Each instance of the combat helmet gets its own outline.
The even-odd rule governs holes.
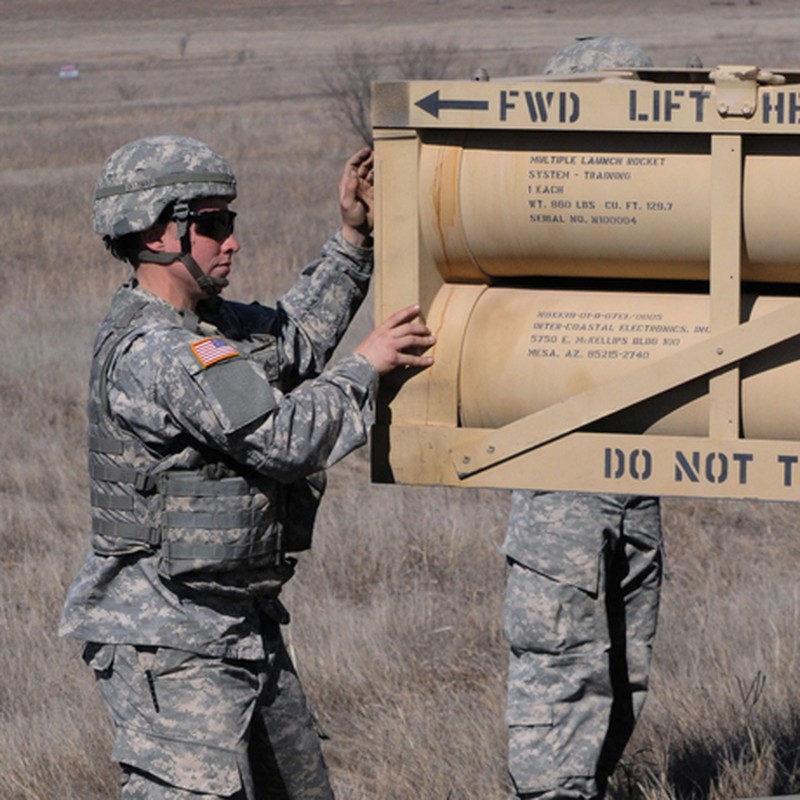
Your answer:
[[[558,75],[598,71],[604,69],[645,68],[653,66],[653,61],[641,48],[626,39],[615,37],[588,37],[581,39],[552,56],[543,69],[544,74]]]
[[[104,163],[95,188],[92,217],[94,231],[101,236],[112,251],[114,242],[129,235],[147,230],[168,212],[169,218],[177,222],[182,253],[155,253],[146,249],[138,253],[138,261],[168,264],[181,259],[207,294],[214,294],[228,282],[223,279],[215,279],[204,275],[190,254],[188,227],[191,200],[203,197],[221,197],[232,201],[236,196],[236,178],[227,160],[209,145],[191,137],[167,135],[147,137],[133,141],[119,148]]]

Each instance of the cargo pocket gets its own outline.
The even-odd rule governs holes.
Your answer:
[[[595,632],[602,548],[594,553],[562,536],[544,535],[538,534],[525,551],[515,550],[509,561],[504,612],[505,632],[512,651],[546,654],[563,654],[589,643],[595,638]]]
[[[123,766],[172,786],[206,795],[228,797],[240,791],[242,782],[240,766],[246,766],[246,733],[259,689],[259,679],[252,671],[219,659],[204,658],[193,654],[165,648],[87,643],[82,657],[95,672],[101,694],[113,720],[116,736],[111,757]]]
[[[554,717],[552,705],[532,702],[520,697],[517,703],[508,702],[506,721],[508,728],[508,760],[509,772],[518,793],[524,794],[541,792],[554,787],[556,783],[554,778],[555,768],[552,738],[554,734]]]
[[[594,541],[585,541],[561,532],[533,528],[524,535],[517,535],[512,542],[507,542],[502,551],[511,559],[554,580],[572,585],[596,597],[598,591],[600,559],[604,551],[605,536],[597,535]]]
[[[199,743],[176,741],[166,738],[153,736],[132,728],[118,728],[112,755],[113,760],[154,776],[168,785],[195,792],[225,797],[235,794],[243,786],[237,757],[235,753]]]
[[[258,679],[248,670],[238,670],[235,675],[228,673],[236,668],[219,659],[206,658],[167,648],[133,647],[121,644],[118,649],[114,672],[115,685],[106,687],[105,694],[115,719],[116,735],[111,757],[117,762],[172,786],[206,795],[228,797],[240,790],[242,783],[240,767],[246,755],[245,732],[248,726],[250,709],[258,690]]]

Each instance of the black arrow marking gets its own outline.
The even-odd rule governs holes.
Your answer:
[[[432,116],[438,119],[440,110],[489,110],[489,102],[479,100],[475,101],[465,100],[442,100],[439,95],[439,91],[436,90],[414,104]]]

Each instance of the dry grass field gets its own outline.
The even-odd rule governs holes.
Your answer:
[[[116,769],[109,761],[112,730],[75,645],[58,640],[56,627],[65,591],[88,546],[88,511],[84,409],[90,342],[112,289],[126,276],[124,266],[110,262],[90,228],[89,201],[99,165],[113,149],[138,136],[176,131],[206,140],[228,154],[240,176],[240,241],[230,296],[274,299],[315,252],[336,222],[335,186],[343,160],[361,144],[352,132],[336,124],[321,78],[343,48],[371,53],[386,78],[408,44],[425,41],[456,48],[455,71],[467,77],[479,65],[498,75],[538,71],[549,54],[581,34],[616,34],[635,39],[663,66],[680,66],[696,54],[710,67],[723,62],[799,69],[800,16],[795,0],[467,0],[339,0],[277,3],[270,0],[136,0],[0,0],[0,180],[5,220],[0,277],[0,415],[0,798],[4,800],[107,800],[115,795]],[[507,505],[506,493],[370,485],[366,452],[334,468],[313,551],[302,557],[298,577],[285,592],[298,667],[328,740],[325,746],[339,800],[501,800],[506,794],[503,706],[506,657],[500,620],[504,566],[499,551]],[[615,800],[714,800],[800,793],[800,537],[796,505],[670,500],[663,502],[669,564],[650,700],[612,788]],[[59,81],[59,66],[75,62],[81,78]],[[354,337],[370,323],[368,307],[359,316]]]

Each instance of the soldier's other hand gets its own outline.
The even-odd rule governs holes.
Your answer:
[[[420,309],[418,305],[412,305],[394,313],[383,323],[374,329],[354,351],[367,358],[380,375],[384,375],[398,367],[427,368],[433,363],[433,357],[423,353],[437,341],[427,326],[419,319]]]
[[[346,163],[339,185],[339,200],[342,223],[342,232],[346,239],[352,243],[360,246],[365,243],[373,228],[374,216],[374,154],[371,148],[365,147],[354,154]]]

